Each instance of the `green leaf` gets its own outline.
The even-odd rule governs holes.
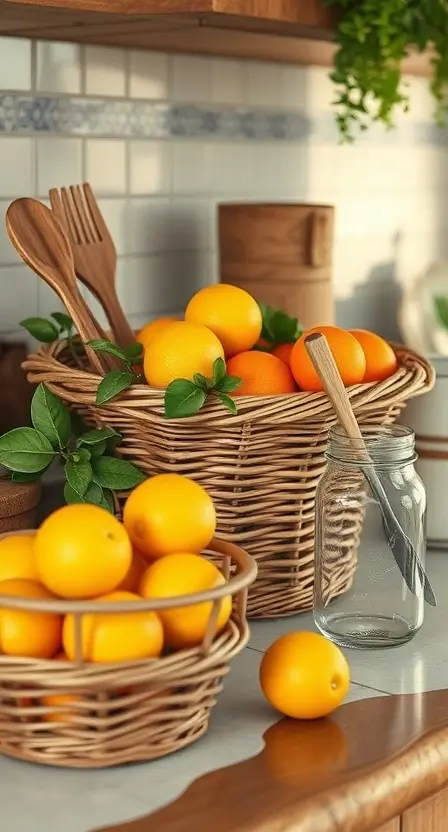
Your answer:
[[[218,391],[216,394],[222,403],[233,415],[237,415],[237,408],[235,403],[233,399],[229,396],[225,394]]]
[[[183,379],[177,379],[170,383],[165,392],[164,401],[166,418],[182,418],[194,415],[203,405],[206,399],[206,392],[191,381]]]
[[[116,457],[106,456],[102,456],[91,460],[93,471],[94,479],[97,484],[107,489],[126,491],[131,489],[148,478],[138,468],[128,461]]]
[[[91,462],[84,460],[75,461],[72,455],[67,461],[65,467],[66,479],[73,491],[81,497],[85,495],[90,484],[93,478],[93,472]]]
[[[57,455],[48,439],[36,429],[29,427],[23,427],[14,429],[0,437],[0,464],[12,471],[23,473],[32,473],[43,472]]]
[[[104,428],[93,429],[88,431],[84,433],[79,436],[78,441],[83,443],[85,445],[94,445],[108,439],[112,437],[117,437],[121,438],[120,434],[113,429],[108,427]]]
[[[225,376],[216,386],[216,390],[223,393],[228,393],[236,391],[240,387],[242,383],[242,379],[236,376]]]
[[[20,326],[24,327],[35,339],[44,343],[51,343],[57,340],[59,336],[58,330],[52,322],[46,319],[38,317],[31,317],[21,321]]]
[[[263,320],[262,337],[269,342],[270,347],[285,343],[292,343],[296,341],[302,333],[302,329],[297,318],[290,316],[282,310],[277,310],[263,303],[259,303],[260,308]]]
[[[448,297],[442,296],[436,296],[434,300],[437,316],[442,326],[448,329]]]
[[[59,397],[52,393],[45,385],[41,383],[37,387],[32,399],[31,406],[31,420],[34,427],[44,435],[55,449],[61,449],[65,448],[70,437],[71,431],[71,422],[70,413]]]
[[[106,440],[101,441],[89,446],[90,456],[95,457],[101,456],[106,450],[107,444]]]
[[[83,447],[80,447],[78,450],[76,455],[78,456],[78,461],[83,462],[87,462],[89,461],[91,457],[91,450]]]
[[[74,327],[74,323],[70,316],[65,313],[58,311],[51,313],[51,317],[57,322],[60,327],[61,331],[65,331],[69,334]]]
[[[126,370],[113,370],[106,374],[105,376],[98,386],[96,398],[96,404],[103,404],[112,399],[120,393],[131,386],[134,380],[132,373]]]
[[[194,384],[195,385],[201,389],[205,391],[208,389],[208,380],[203,374],[197,373],[193,375],[193,379],[192,380]]]
[[[135,342],[124,349],[125,356],[131,361],[135,362],[142,357],[144,350],[143,344],[139,342]]]
[[[76,437],[85,432],[87,427],[82,418],[75,412],[71,412],[71,426],[72,434]]]
[[[100,486],[95,483],[91,482],[88,487],[84,495],[82,495],[75,491],[68,481],[64,484],[64,497],[67,503],[89,503],[100,506],[102,505],[103,497],[103,492]]]
[[[112,492],[107,489],[103,489],[103,497],[102,501],[100,505],[106,509],[112,514],[115,514],[115,507]]]
[[[226,366],[224,361],[222,358],[218,358],[214,361],[213,368],[213,380],[214,386],[217,386],[221,380],[225,377],[226,373]]]
[[[11,476],[11,481],[17,483],[22,483],[33,482],[39,480],[41,476],[41,473],[26,473],[14,471]]]
[[[128,361],[125,351],[115,344],[107,340],[101,339],[96,339],[86,342],[94,351],[99,352],[103,352],[112,355],[121,360],[127,363]]]

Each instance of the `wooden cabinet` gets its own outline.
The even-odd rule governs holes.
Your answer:
[[[443,791],[432,798],[410,809],[403,814],[402,821],[401,832],[445,832],[448,828],[448,791]]]

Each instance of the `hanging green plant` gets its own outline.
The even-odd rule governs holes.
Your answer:
[[[330,76],[338,88],[338,96],[335,102],[337,123],[343,140],[352,141],[357,128],[364,130],[373,122],[380,122],[392,128],[396,111],[409,109],[409,96],[402,75],[402,62],[411,50],[421,52],[431,50],[432,75],[429,86],[435,99],[435,117],[438,124],[444,125],[448,110],[448,0],[323,0],[326,5],[336,7],[338,14],[337,41],[339,46],[334,59],[334,70]]]

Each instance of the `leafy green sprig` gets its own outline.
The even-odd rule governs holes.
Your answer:
[[[94,351],[111,355],[121,361],[123,365],[122,369],[113,370],[108,372],[104,377],[100,383],[97,390],[96,399],[96,404],[103,404],[112,399],[135,383],[140,383],[145,381],[140,369],[143,359],[143,344],[136,342],[132,344],[124,349],[107,340],[98,339],[86,342]]]
[[[77,502],[90,503],[103,507],[113,513],[113,491],[129,491],[146,478],[144,474],[130,462],[111,455],[121,436],[112,428],[87,429],[72,418],[64,403],[43,384],[39,384],[34,394],[31,405],[31,417],[32,427],[15,428],[0,437],[0,464],[10,471],[13,482],[27,482],[39,479],[54,460],[59,458],[65,473],[64,497],[67,503]]]
[[[294,343],[300,336],[303,330],[297,318],[290,316],[282,310],[275,309],[264,303],[259,302],[259,305],[262,315],[263,322],[261,336],[267,343],[267,347],[257,347],[257,349],[270,351],[278,345],[286,343]]]
[[[440,323],[444,328],[448,329],[448,296],[438,296],[434,298],[434,300],[437,317]]]
[[[195,374],[192,380],[182,379],[176,379],[169,384],[165,392],[164,402],[166,418],[182,418],[194,415],[202,408],[209,397],[218,398],[221,402],[234,416],[238,412],[235,402],[228,394],[236,391],[243,382],[240,378],[226,374],[226,366],[223,358],[218,358],[214,361],[212,378],[208,378],[199,373]]]

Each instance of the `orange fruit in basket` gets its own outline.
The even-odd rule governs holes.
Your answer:
[[[57,614],[9,608],[5,606],[0,606],[0,652],[8,655],[50,659],[61,649],[61,638],[62,616]],[[0,582],[0,596],[5,595],[29,599],[51,599],[55,597],[40,583],[27,579],[11,579]]]
[[[183,550],[198,553],[207,547],[216,530],[216,515],[212,499],[201,485],[184,476],[175,473],[155,475],[136,487],[127,498],[123,513],[123,521],[134,546],[147,558],[157,558]]]
[[[165,388],[173,381],[180,378],[190,380],[195,373],[200,373],[207,377],[212,377],[214,361],[218,358],[224,358],[224,350],[216,335],[208,328],[199,324],[180,321],[164,329],[146,345],[144,356],[144,375],[149,385],[158,388]]]
[[[272,354],[284,362],[289,368],[290,364],[290,360],[294,344],[295,343],[285,343],[277,345],[272,351]]]
[[[116,589],[132,592],[137,592],[141,578],[147,566],[147,562],[145,561],[144,557],[139,551],[134,548],[133,551],[131,563],[128,572]]]
[[[296,632],[287,634],[279,638],[269,647],[260,664],[260,682],[263,693],[270,704],[282,714],[296,719],[314,719],[329,715],[342,701],[348,692],[350,685],[350,673],[348,664],[341,650],[334,644],[323,636],[313,632]]]
[[[126,529],[114,516],[102,508],[87,503],[66,505],[51,514],[43,523],[36,533],[35,546],[36,566],[42,583],[58,596],[69,599],[88,599],[111,591],[117,587],[127,574],[131,564],[132,548]]]
[[[179,321],[179,318],[169,317],[161,317],[146,324],[138,333],[136,337],[137,342],[142,343],[145,348],[151,340],[170,325]]]
[[[227,374],[239,377],[243,382],[232,395],[263,396],[278,395],[296,392],[297,387],[289,367],[279,358],[269,353],[258,351],[247,351],[236,355],[227,362]]]
[[[313,392],[323,391],[323,386],[315,370],[307,351],[305,340],[308,335],[318,332],[325,335],[343,381],[346,387],[363,382],[366,366],[366,360],[363,349],[355,337],[345,330],[335,326],[323,326],[312,328],[303,333],[294,346],[292,352],[290,360],[290,366],[295,379],[301,390]]]
[[[13,578],[25,578],[37,581],[39,580],[36,567],[34,550],[35,534],[25,534],[21,535],[11,535],[0,540],[0,581],[7,580]]]
[[[262,327],[262,316],[258,303],[249,293],[238,287],[226,284],[214,284],[206,287],[198,291],[190,300],[185,311],[185,320],[192,323],[205,325],[216,335],[224,348],[225,356],[229,357],[243,351],[251,349],[256,343],[260,336]]]
[[[187,553],[175,553],[158,560],[148,567],[140,583],[139,591],[142,596],[148,598],[168,598],[200,592],[224,585],[225,579],[217,567],[205,558],[199,555]],[[176,650],[200,645],[204,638],[214,602],[207,601],[189,606],[180,606],[158,612],[164,627],[166,644]],[[222,600],[216,623],[215,632],[221,631],[229,619],[232,609],[232,596],[225,596]]]
[[[163,627],[159,616],[153,611],[129,613],[87,613],[81,617],[81,637],[82,657],[84,661],[101,663],[135,661],[158,657],[162,652],[164,640]],[[74,616],[70,614],[65,617],[62,636],[64,650],[70,660],[76,660],[75,627]],[[101,603],[107,602],[142,601],[141,597],[133,592],[117,591],[96,599]]]
[[[79,702],[83,697],[75,693],[59,693],[42,697],[40,701],[43,706],[59,709],[47,713],[43,713],[42,718],[46,721],[53,722],[71,722],[76,715],[84,713],[75,709],[70,709],[70,705],[75,702]],[[68,661],[68,657],[62,652],[54,657],[54,661]],[[62,711],[61,708],[67,706],[67,710]]]
[[[398,362],[395,354],[388,342],[376,334],[366,330],[359,330],[355,329],[349,331],[360,344],[363,349],[366,360],[366,370],[363,380],[365,383],[382,381],[395,373],[398,368]]]

